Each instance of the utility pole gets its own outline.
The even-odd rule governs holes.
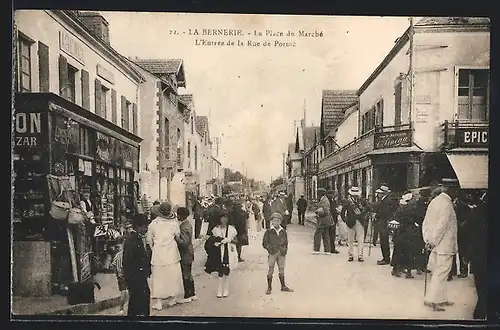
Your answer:
[[[411,127],[413,127],[413,113],[415,105],[415,77],[414,70],[415,72],[414,63],[414,53],[415,49],[414,44],[414,18],[410,17],[409,41],[410,53],[409,63],[410,85],[410,95],[409,116],[408,120]]]

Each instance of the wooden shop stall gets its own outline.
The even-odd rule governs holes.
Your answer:
[[[97,115],[55,94],[49,93],[20,93],[15,95],[13,158],[14,175],[13,202],[13,283],[14,295],[33,296],[44,296],[56,293],[64,293],[70,283],[89,281],[93,272],[105,270],[114,254],[114,248],[118,239],[124,235],[127,221],[136,210],[138,184],[134,180],[139,161],[139,146],[141,138]],[[86,218],[76,224],[53,214],[60,206],[83,209]]]

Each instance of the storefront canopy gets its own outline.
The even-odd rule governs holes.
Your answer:
[[[462,189],[488,189],[488,154],[464,154],[446,153],[447,157],[456,174]]]

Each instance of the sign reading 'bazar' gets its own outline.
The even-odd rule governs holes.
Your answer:
[[[458,128],[456,131],[456,135],[457,147],[462,148],[488,148],[488,127],[482,127],[480,128]]]
[[[375,149],[380,149],[402,147],[411,147],[411,138],[412,130],[405,130],[403,131],[397,131],[385,132],[377,133],[375,137]]]

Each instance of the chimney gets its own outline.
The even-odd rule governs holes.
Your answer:
[[[109,32],[109,24],[107,20],[103,16],[96,12],[83,12],[79,11],[78,14],[80,20],[92,31],[94,35],[102,40],[107,44],[110,45]]]

